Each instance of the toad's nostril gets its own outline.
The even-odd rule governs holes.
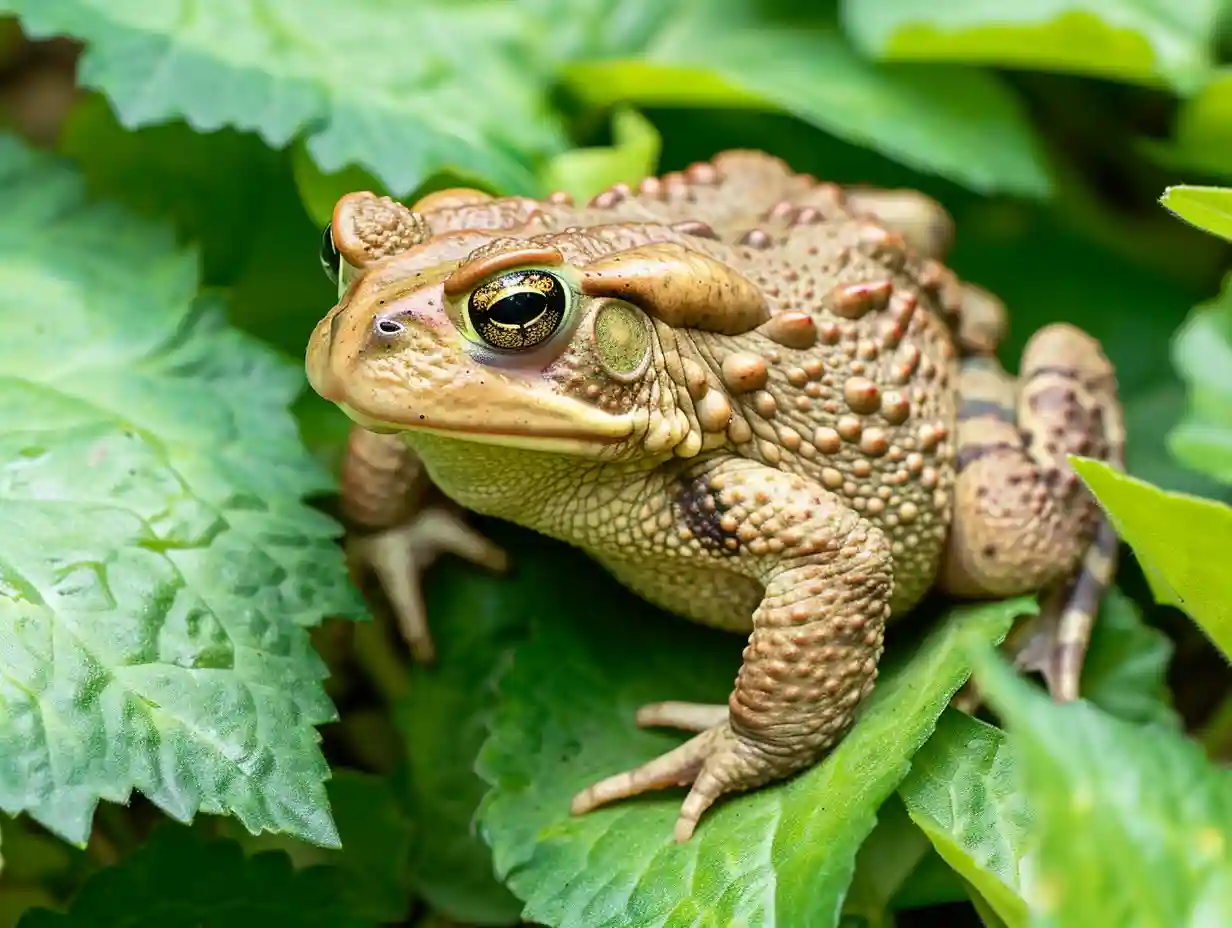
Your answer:
[[[402,324],[392,319],[384,318],[377,320],[375,327],[377,334],[384,337],[392,337],[401,333],[404,328]]]

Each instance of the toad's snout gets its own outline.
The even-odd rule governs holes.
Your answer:
[[[317,324],[310,338],[305,357],[305,368],[310,387],[323,398],[332,403],[340,403],[344,400],[345,392],[343,382],[336,372],[332,363],[335,339],[341,318],[341,309],[337,307]]]

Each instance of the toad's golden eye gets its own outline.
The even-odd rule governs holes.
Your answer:
[[[568,287],[555,275],[541,269],[525,269],[504,274],[473,290],[468,302],[469,318],[475,331],[488,345],[501,350],[517,351],[535,347],[550,338],[565,317],[569,301]]]

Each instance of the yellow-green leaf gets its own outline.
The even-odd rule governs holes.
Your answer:
[[[643,178],[653,173],[658,162],[661,144],[658,132],[652,124],[635,109],[628,107],[618,107],[612,115],[613,145],[575,149],[556,156],[545,167],[542,186],[546,189],[569,192],[577,202],[584,202],[603,190],[617,183],[635,184]]]
[[[1162,204],[1181,218],[1193,225],[1227,240],[1232,240],[1232,189],[1212,186],[1176,185],[1166,189],[1161,199]]]
[[[1109,515],[1118,532],[1133,549],[1148,576],[1157,599],[1185,610],[1225,654],[1232,658],[1232,573],[1228,569],[1228,554],[1232,547],[1232,507],[1212,500],[1164,490],[1117,471],[1098,461],[1073,457],[1073,465]]]

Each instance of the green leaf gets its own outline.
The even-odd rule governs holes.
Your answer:
[[[776,19],[770,5],[752,0],[713,0],[677,5],[665,16],[662,4],[621,0],[535,0],[541,19],[552,22],[572,21],[558,42],[570,52],[562,72],[568,88],[592,107],[627,102],[639,105],[772,108],[787,112],[842,139],[874,149],[920,171],[942,175],[983,193],[1002,192],[1046,198],[1051,185],[1045,162],[1021,105],[1007,87],[992,74],[960,68],[921,68],[871,63],[855,52],[826,16],[811,16],[804,22]]]
[[[881,0],[875,3],[843,0],[844,23],[865,52],[882,59],[908,61],[948,61],[1073,73],[1156,86],[1164,82],[1185,93],[1196,91],[1212,68],[1214,39],[1220,12],[1220,0],[1184,0],[1167,4],[1148,0],[1027,0],[1011,4],[998,0],[955,0],[942,4],[919,0]]]
[[[1146,155],[1173,172],[1194,172],[1216,176],[1232,176],[1232,69],[1222,68],[1197,93],[1183,101],[1177,113],[1172,138],[1167,140],[1139,139],[1138,147]]]
[[[120,125],[103,97],[86,93],[75,101],[64,122],[59,141],[59,150],[73,160],[86,179],[91,196],[118,201],[147,218],[173,222],[182,240],[194,242],[202,251],[204,281],[210,284],[229,284],[251,259],[253,231],[258,227],[279,167],[278,156],[253,136],[230,130],[201,135],[182,123],[168,123],[133,132]]]
[[[124,803],[134,786],[175,819],[187,821],[198,811],[235,814],[251,831],[284,831],[327,846],[337,841],[322,782],[328,775],[315,728],[337,714],[320,685],[326,669],[310,645],[306,629],[329,614],[362,614],[335,541],[337,523],[302,504],[302,497],[333,485],[300,446],[287,408],[304,376],[246,336],[224,326],[216,303],[197,299],[194,253],[175,249],[167,232],[110,206],[86,206],[81,179],[57,162],[0,135],[0,252],[0,461],[0,520],[7,527],[0,545],[0,695],[6,706],[0,737],[0,808],[25,812],[71,842],[84,843],[98,798]]]
[[[1078,326],[1099,340],[1116,368],[1119,393],[1125,409],[1128,472],[1175,490],[1206,493],[1213,482],[1177,464],[1165,446],[1165,435],[1184,403],[1184,392],[1168,356],[1171,335],[1192,307],[1195,297],[1192,291],[1075,233],[1054,216],[1035,209],[1014,209],[984,201],[956,213],[957,237],[949,263],[964,279],[988,289],[1006,304],[1011,320],[1010,335],[999,354],[1009,370],[1018,370],[1021,350],[1034,331],[1056,321]]]
[[[1023,895],[1024,882],[1029,885],[1029,860],[1032,854],[1031,814],[1013,777],[1014,755],[1001,731],[951,708],[942,715],[934,734],[915,757],[911,770],[897,790],[912,820],[924,831],[941,857],[970,884],[1008,926],[1025,926],[1029,918]]]
[[[914,825],[898,797],[892,794],[878,810],[876,825],[860,848],[850,886],[845,898],[842,912],[845,925],[854,917],[867,928],[894,928],[893,903],[896,894],[931,848],[927,837]]]
[[[1182,609],[1193,618],[1226,657],[1232,659],[1232,576],[1226,569],[1227,546],[1232,534],[1232,507],[1215,501],[1166,491],[1116,471],[1095,460],[1071,457],[1073,465],[1109,516],[1121,537],[1132,547],[1150,581],[1157,600]]]
[[[1176,185],[1166,189],[1160,201],[1166,207],[1182,219],[1197,227],[1227,240],[1232,240],[1232,189],[1208,186]]]
[[[1198,745],[1178,733],[1156,728],[1148,729],[1110,717],[1085,701],[1060,706],[1015,675],[1004,662],[984,649],[976,676],[990,703],[1006,722],[1016,763],[1019,787],[1034,816],[1032,830],[1038,841],[1031,898],[1032,926],[1133,925],[1145,928],[1232,924],[1232,772],[1215,767],[1206,759]]]
[[[495,703],[494,678],[541,597],[523,569],[523,533],[500,528],[491,533],[516,558],[512,576],[500,576],[448,560],[435,568],[424,598],[439,656],[433,668],[412,667],[409,692],[394,708],[394,720],[405,742],[409,800],[420,837],[409,864],[416,889],[434,909],[468,924],[511,925],[519,923],[520,903],[496,878],[491,851],[475,829],[475,814],[487,787],[474,771],[475,760],[487,735],[487,718]]]
[[[661,145],[657,130],[637,110],[627,107],[618,107],[612,115],[613,145],[577,149],[557,155],[545,167],[543,188],[566,191],[578,202],[585,202],[598,193],[618,183],[634,184],[655,172]]]
[[[1083,697],[1108,713],[1122,719],[1143,724],[1154,724],[1180,729],[1182,721],[1174,709],[1166,678],[1174,647],[1171,639],[1163,632],[1146,624],[1137,605],[1118,588],[1113,588],[1105,594],[1082,669],[1081,689]]]
[[[246,859],[239,845],[231,841],[206,841],[188,829],[168,824],[158,827],[148,842],[116,866],[100,871],[87,882],[64,915],[41,909],[30,912],[20,921],[20,928],[260,928],[273,925],[331,928],[367,928],[379,924],[348,910],[340,871],[330,867],[313,867],[296,871],[284,852],[262,852]]]
[[[563,148],[565,143],[555,116],[547,109],[544,92],[550,78],[535,51],[541,36],[516,4],[489,0],[426,0],[412,4],[367,0],[340,4],[326,0],[269,0],[260,4],[197,4],[169,7],[140,0],[0,0],[0,11],[18,14],[27,33],[37,38],[64,33],[88,43],[78,71],[82,85],[101,90],[114,105],[124,126],[132,128],[181,118],[200,132],[228,126],[256,132],[269,144],[278,148],[303,135],[313,158],[326,173],[354,164],[369,170],[399,196],[410,191],[435,171],[451,167],[472,171],[513,192],[534,192],[534,170],[539,160]]]
[[[1225,278],[1219,296],[1195,307],[1173,337],[1171,345],[1172,365],[1186,385],[1188,406],[1183,417],[1168,436],[1168,447],[1177,458],[1196,470],[1210,475],[1225,484],[1232,484],[1232,274]]]
[[[415,833],[389,780],[354,770],[335,769],[328,785],[328,793],[341,840],[341,850],[325,852],[327,861],[336,867],[352,915],[361,915],[383,924],[402,923],[410,910],[412,892],[408,875],[410,855]]]
[[[676,845],[671,832],[684,792],[672,790],[573,817],[569,812],[571,795],[602,776],[631,767],[682,742],[680,733],[637,729],[632,721],[637,706],[661,699],[723,702],[739,660],[743,637],[705,629],[653,610],[567,548],[540,545],[538,557],[520,551],[519,568],[538,592],[537,617],[531,638],[516,650],[477,770],[493,786],[479,811],[482,831],[494,850],[497,870],[526,905],[523,918],[552,926],[611,924],[677,926],[705,917],[721,924],[774,922],[783,926],[834,926],[851,878],[857,851],[874,827],[876,812],[897,785],[944,707],[969,674],[959,643],[968,634],[987,641],[1001,640],[1014,616],[1032,610],[1033,600],[1020,599],[953,610],[905,666],[890,661],[856,727],[822,763],[799,777],[720,802],[705,817],[691,841]]]

